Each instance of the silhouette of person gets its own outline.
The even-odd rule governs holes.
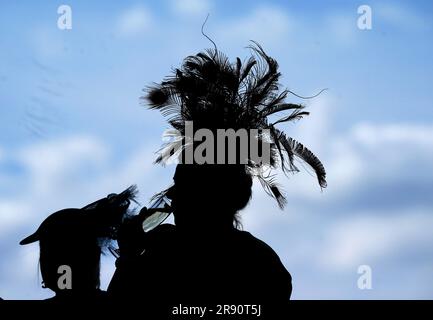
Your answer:
[[[291,277],[276,254],[270,247],[247,232],[237,230],[237,212],[246,206],[251,196],[252,178],[245,171],[244,166],[204,165],[178,165],[174,178],[174,186],[169,189],[166,195],[171,198],[175,225],[163,224],[146,234],[141,228],[140,220],[133,221],[119,236],[120,256],[115,273],[108,290],[112,296],[127,299],[139,299],[143,301],[163,301],[173,305],[182,301],[198,303],[223,302],[240,303],[266,302],[283,303],[289,300],[291,293]],[[126,250],[126,256],[121,255]]]
[[[120,255],[115,273],[108,289],[110,295],[117,298],[138,299],[149,306],[154,302],[165,302],[171,305],[181,302],[198,303],[269,303],[283,305],[290,299],[292,288],[290,275],[272,248],[247,232],[239,230],[238,212],[245,207],[250,199],[253,178],[257,177],[268,193],[275,198],[281,208],[286,204],[286,198],[268,171],[280,167],[285,173],[299,171],[294,162],[295,158],[304,162],[314,170],[321,187],[326,187],[326,174],[323,165],[313,153],[301,144],[276,128],[276,124],[296,120],[309,114],[303,110],[304,106],[285,102],[289,90],[279,91],[279,75],[277,62],[266,54],[258,43],[250,47],[255,55],[249,58],[244,65],[238,57],[234,63],[230,63],[225,55],[215,48],[186,58],[181,67],[159,84],[149,88],[146,98],[152,109],[160,110],[176,133],[178,139],[174,139],[162,148],[156,162],[163,163],[177,155],[182,163],[177,165],[174,177],[174,185],[160,194],[171,199],[175,225],[163,224],[144,234],[141,225],[147,209],[123,225],[119,234]],[[187,164],[186,156],[189,149],[195,157],[199,149],[194,144],[195,133],[205,128],[215,137],[219,129],[244,130],[259,130],[247,142],[235,139],[236,145],[219,147],[214,139],[209,149],[203,148],[199,150],[207,161],[198,161],[194,158],[191,164]],[[257,142],[262,151],[269,147],[269,158],[267,162],[255,161],[249,148],[247,156],[240,152],[242,142],[250,146],[250,142]],[[228,161],[228,152],[233,146],[237,153],[235,164]],[[285,112],[283,117],[272,122],[267,117]],[[188,123],[193,123],[193,138],[188,131]]]
[[[51,299],[59,300],[72,299],[100,299],[106,296],[104,292],[99,289],[100,283],[99,275],[100,269],[100,256],[103,248],[108,245],[109,241],[117,237],[117,229],[127,211],[130,201],[134,199],[136,190],[134,185],[120,194],[112,194],[107,197],[94,202],[81,209],[73,208],[64,209],[56,212],[47,217],[33,234],[22,240],[19,244],[24,245],[39,241],[40,251],[40,267],[43,287],[51,289],[56,295]]]

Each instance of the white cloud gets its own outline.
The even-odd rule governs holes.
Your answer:
[[[4,259],[3,267],[4,273],[0,290],[0,296],[4,299],[45,299],[54,295],[49,289],[42,289],[41,284],[42,279],[39,276],[39,248],[37,244],[35,244],[24,246],[20,246],[16,243],[8,243],[9,246],[19,248],[11,255],[7,256],[7,259]]]
[[[86,189],[81,185],[86,185],[86,175],[92,178],[93,172],[104,168],[104,161],[108,155],[106,147],[96,139],[80,136],[53,140],[24,147],[13,153],[9,154],[9,161],[14,161],[21,166],[25,179],[16,180],[12,173],[4,172],[5,176],[1,188],[8,188],[7,183],[20,183],[22,188],[15,188],[18,192],[7,198],[0,197],[0,233],[2,238],[22,227],[29,226],[29,230],[37,226],[53,207],[66,205],[72,198],[76,199],[77,195],[72,194],[71,189],[79,189],[84,193]]]
[[[37,60],[46,61],[51,61],[49,60],[61,57],[65,53],[66,47],[66,43],[65,39],[61,34],[57,28],[49,27],[50,28],[37,26],[38,27],[30,28],[31,32],[28,36],[29,41],[34,55]]]
[[[90,177],[106,167],[105,161],[108,156],[108,148],[100,141],[91,137],[79,136],[75,136],[53,140],[33,145],[25,148],[21,153],[19,157],[21,161],[30,173],[29,181],[31,184],[31,189],[37,196],[53,196],[52,192],[66,191],[71,186],[81,182],[83,178],[86,179],[86,175]]]
[[[328,185],[323,194],[319,193],[313,188],[309,177],[304,175],[301,180],[297,178],[296,184],[288,184],[288,190],[290,194],[311,199],[331,198],[335,201],[345,195],[350,194],[361,187],[368,185],[374,186],[384,182],[395,183],[396,179],[404,182],[410,179],[420,178],[433,175],[433,125],[401,124],[374,124],[364,123],[355,125],[345,134],[334,135],[325,133],[329,126],[324,124],[328,121],[325,114],[323,120],[317,119],[317,129],[313,138],[306,134],[306,146],[310,147],[309,141],[312,146],[311,150],[317,154],[324,164],[327,171]],[[304,142],[302,133],[299,141]],[[326,114],[326,108],[322,108]],[[311,128],[312,133],[316,130]],[[311,130],[307,125],[306,129]]]
[[[294,25],[294,19],[288,16],[287,13],[280,9],[267,6],[268,7],[258,7],[248,14],[242,17],[238,17],[235,19],[221,22],[221,26],[217,30],[219,39],[224,39],[225,43],[229,41],[235,43],[246,43],[250,40],[255,40],[267,47],[277,44],[284,44],[289,34],[292,30]]]
[[[348,295],[363,298],[355,292],[347,292],[356,286],[357,267],[362,264],[368,264],[381,270],[377,276],[390,278],[397,275],[403,279],[399,286],[408,285],[417,277],[411,267],[426,268],[430,263],[433,241],[433,218],[430,194],[426,188],[432,188],[424,181],[433,181],[433,130],[431,125],[404,124],[360,124],[353,127],[345,134],[326,133],[328,126],[319,122],[320,130],[309,140],[322,145],[322,149],[328,149],[323,160],[327,168],[329,186],[322,193],[315,187],[316,181],[305,173],[299,173],[287,180],[283,177],[278,178],[285,188],[288,198],[288,207],[281,213],[272,199],[267,199],[260,187],[254,189],[254,199],[243,215],[245,227],[270,244],[279,253],[282,260],[297,281],[304,288],[299,297],[342,298]],[[427,278],[424,285],[418,290],[413,286],[410,295],[386,280],[381,285],[383,290],[368,297],[424,297],[432,293],[427,288],[431,281]],[[332,293],[326,292],[316,295],[304,289],[318,286],[311,278],[311,273],[318,273],[325,279],[319,279],[322,285],[335,276],[346,277],[348,282],[341,282]],[[397,264],[387,265],[395,261],[407,261],[411,268]],[[371,201],[371,197],[379,198],[379,203]],[[348,201],[352,197],[359,198],[356,202]],[[417,261],[410,260],[416,255]],[[408,180],[413,184],[407,185]],[[396,208],[395,201],[399,201]]]
[[[333,40],[336,44],[343,45],[353,45],[356,39],[356,35],[361,31],[357,27],[357,21],[356,10],[353,15],[338,12],[331,14],[325,19],[324,24],[325,27],[323,31],[325,31],[327,35],[327,38]],[[329,37],[331,34],[332,38]]]
[[[17,226],[24,224],[31,216],[30,214],[32,210],[30,205],[19,201],[13,201],[0,198],[0,238],[3,238],[13,232]]]
[[[317,155],[322,155],[328,153],[326,144],[329,144],[329,138],[331,138],[332,120],[334,116],[334,110],[335,100],[332,95],[325,91],[319,96],[311,100],[311,103],[308,104],[305,110],[310,112],[310,114],[302,120],[294,124],[295,130],[295,134],[294,138],[300,141]]]
[[[355,176],[348,176],[347,179],[362,178],[362,180],[355,179],[357,184],[378,181],[391,181],[390,178],[395,178],[403,181],[406,178],[430,175],[433,158],[433,126],[405,124],[375,125],[371,124],[360,124],[353,127],[345,142],[341,138],[336,147],[336,152],[342,164],[353,165],[357,165],[357,171],[354,172]],[[337,168],[335,162],[333,168],[338,172],[340,168],[344,170],[344,166]],[[349,148],[349,152],[341,148]]]
[[[151,12],[146,8],[142,6],[130,8],[123,12],[118,19],[116,31],[121,36],[132,36],[150,31],[154,22]]]
[[[210,11],[212,7],[212,3],[207,0],[172,0],[172,8],[177,15],[188,17],[198,17],[204,19]]]
[[[242,225],[244,229],[253,232],[258,232],[273,225],[281,223],[289,225],[296,221],[300,217],[296,211],[291,211],[290,214],[279,209],[277,202],[266,193],[260,183],[254,180],[252,199],[248,205],[240,214]],[[294,209],[292,205],[291,210]]]
[[[44,141],[40,143],[24,147],[10,156],[21,164],[26,175],[25,182],[21,194],[17,194],[15,199],[11,199],[7,201],[0,201],[0,205],[10,212],[26,212],[24,204],[30,204],[32,213],[36,214],[35,219],[40,218],[49,210],[68,206],[78,207],[105,195],[114,192],[120,191],[132,184],[138,184],[145,183],[142,189],[150,193],[159,191],[149,187],[148,182],[162,171],[153,165],[154,150],[158,147],[151,145],[144,145],[128,155],[120,161],[115,161],[110,145],[94,137],[88,136],[71,136]],[[160,187],[159,183],[154,182],[151,186]]]
[[[338,270],[355,270],[359,265],[366,264],[373,264],[379,261],[387,261],[391,256],[400,255],[405,255],[410,256],[410,251],[423,246],[423,244],[429,244],[433,243],[433,216],[430,210],[418,210],[412,209],[408,211],[388,214],[383,212],[365,212],[361,213],[354,218],[348,217],[339,221],[333,225],[327,230],[324,244],[320,251],[319,263],[331,269]]]
[[[386,144],[394,147],[401,146],[408,146],[422,148],[427,152],[433,148],[433,125],[398,124],[392,124],[381,126],[366,124],[359,124],[352,130],[354,138],[362,143],[371,147],[379,147]]]
[[[421,15],[408,6],[404,6],[400,4],[389,2],[382,2],[377,4],[372,7],[373,23],[374,26],[375,20],[381,22],[383,21],[398,27],[410,30],[418,30],[425,27],[427,24],[427,20]]]
[[[101,255],[100,281],[100,287],[105,290],[108,286],[114,273],[116,268],[115,265],[115,258],[111,254]]]

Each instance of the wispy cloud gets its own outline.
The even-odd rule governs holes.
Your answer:
[[[322,37],[326,37],[327,40],[340,46],[350,46],[355,44],[357,40],[357,36],[360,34],[360,30],[357,27],[357,17],[355,9],[352,14],[345,12],[337,12],[331,13],[325,18],[323,22],[324,30],[321,29]]]
[[[329,187],[322,192],[315,187],[315,180],[304,172],[293,176],[288,180],[280,176],[279,181],[284,185],[288,199],[288,207],[281,213],[271,199],[267,199],[260,187],[254,189],[254,197],[252,203],[242,215],[246,229],[266,238],[281,256],[288,269],[294,273],[294,278],[306,288],[318,286],[311,282],[311,273],[317,273],[324,277],[346,277],[346,286],[340,286],[333,292],[311,293],[301,290],[297,298],[317,297],[315,298],[358,296],[356,289],[357,269],[360,264],[371,265],[376,276],[384,278],[380,292],[372,291],[366,298],[401,297],[411,296],[401,290],[396,292],[391,273],[401,277],[400,287],[409,286],[416,276],[406,264],[400,263],[389,265],[390,261],[411,261],[413,255],[417,257],[416,266],[425,268],[431,264],[433,216],[433,203],[428,195],[433,191],[433,136],[432,126],[412,124],[355,124],[347,133],[337,135],[322,129],[332,127],[318,121],[319,130],[316,139],[309,140],[321,145],[321,150],[327,150],[322,158],[327,168]],[[426,289],[433,284],[426,279],[418,292],[411,292],[416,297],[427,297],[433,293]],[[309,272],[303,271],[308,264]],[[285,239],[284,245],[280,241],[281,237]]]
[[[433,243],[433,235],[431,231],[433,227],[433,216],[430,209],[417,209],[412,208],[399,212],[386,213],[380,212],[363,212],[353,218],[347,217],[327,229],[325,238],[326,240],[319,256],[319,263],[333,271],[342,270],[355,270],[358,266],[363,264],[374,265],[388,261],[394,257],[401,259],[410,259],[414,252],[421,250]],[[427,252],[433,253],[431,248]]]
[[[390,24],[394,27],[402,29],[411,30],[419,30],[424,28],[428,26],[430,22],[427,18],[420,13],[416,11],[410,6],[404,5],[394,2],[381,2],[376,4],[372,7],[373,11],[374,18],[377,22],[382,23],[386,23]]]
[[[116,29],[116,33],[120,36],[127,37],[145,33],[151,31],[154,23],[154,19],[149,9],[143,6],[138,6],[136,7],[132,7],[128,9],[121,13],[118,19]]]
[[[217,31],[219,39],[223,39],[227,42],[246,43],[250,40],[255,40],[268,46],[267,47],[278,44],[282,44],[291,32],[294,21],[286,12],[276,7],[263,6],[252,9],[251,11],[243,16],[222,22],[220,27]]]
[[[196,17],[204,19],[211,10],[213,6],[212,2],[208,0],[171,0],[171,7],[174,13],[182,17]]]

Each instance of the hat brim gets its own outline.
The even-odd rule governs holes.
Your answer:
[[[39,235],[37,231],[36,232],[20,241],[19,243],[20,245],[24,245],[36,242],[37,241],[39,241]]]

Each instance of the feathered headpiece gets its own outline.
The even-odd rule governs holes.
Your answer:
[[[187,57],[179,69],[175,69],[172,75],[168,77],[162,82],[146,89],[147,93],[143,98],[147,100],[151,109],[157,109],[167,118],[169,123],[181,136],[185,136],[185,122],[193,121],[194,129],[206,128],[211,130],[220,129],[267,129],[269,136],[258,135],[257,139],[270,144],[271,156],[270,162],[266,166],[250,161],[246,165],[247,172],[258,178],[267,192],[277,200],[280,207],[284,206],[286,199],[275,182],[274,175],[269,174],[269,170],[281,168],[284,173],[300,171],[295,164],[296,157],[307,164],[315,171],[321,189],[326,187],[326,173],[324,167],[318,158],[308,149],[276,128],[276,124],[297,120],[308,114],[304,109],[304,105],[288,103],[284,100],[291,91],[279,89],[279,79],[281,74],[278,70],[278,63],[272,58],[267,55],[258,43],[254,42],[249,48],[253,50],[253,55],[243,64],[238,57],[234,63],[230,62],[226,56],[215,48]],[[159,164],[169,156],[173,156],[173,152],[168,155],[163,151],[155,161]],[[272,122],[268,118],[287,111],[291,112]],[[173,143],[179,145],[179,139],[165,145],[173,150]]]

